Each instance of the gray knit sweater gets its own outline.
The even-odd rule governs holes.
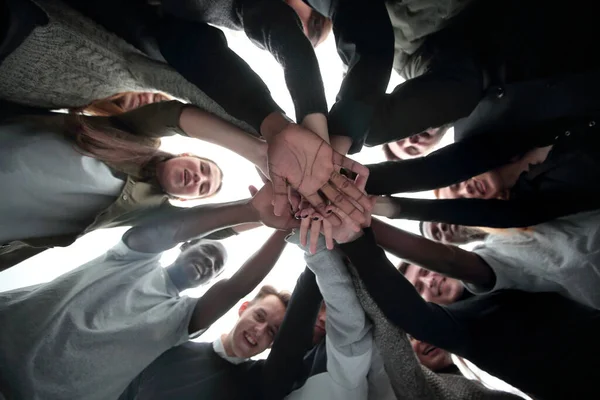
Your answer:
[[[133,91],[146,92],[163,92],[213,113],[249,132],[256,133],[249,125],[230,116],[215,102],[166,64],[148,58],[132,46],[76,12],[58,0],[33,0],[49,15],[49,24],[34,29],[19,47],[7,57],[0,66],[0,99],[25,105],[53,109],[85,106],[95,100],[105,98],[121,92]]]
[[[423,400],[427,399],[446,400],[511,400],[522,399],[518,396],[505,392],[488,389],[479,382],[470,380],[463,376],[448,374],[437,374],[420,364],[413,351],[406,333],[393,325],[387,320],[367,291],[353,267],[350,267],[357,295],[365,311],[373,323],[374,331],[374,340],[383,358],[385,367],[395,394],[398,400]]]

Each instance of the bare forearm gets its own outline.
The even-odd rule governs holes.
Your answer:
[[[280,133],[292,123],[285,115],[280,112],[273,112],[266,117],[263,121],[260,127],[260,132],[267,142],[271,141],[273,137]]]
[[[331,145],[334,150],[341,154],[346,155],[350,149],[352,145],[352,140],[350,137],[344,136],[334,135],[332,136],[331,137]]]
[[[285,240],[290,231],[284,231],[276,230],[263,245],[258,251],[254,253],[228,281],[228,285],[234,289],[233,291],[239,294],[239,298],[246,296],[249,293],[261,282],[272,269],[281,255],[287,243]]]
[[[190,332],[196,332],[207,328],[223,315],[241,299],[252,291],[262,281],[275,265],[286,245],[285,238],[288,232],[276,230],[257,252],[253,254],[231,278],[217,282],[198,300],[190,324]]]
[[[180,127],[188,136],[209,142],[226,148],[238,154],[257,166],[261,166],[265,164],[266,154],[266,143],[254,136],[242,130],[217,116],[193,106],[185,107],[180,117]]]
[[[263,224],[259,222],[254,222],[250,223],[247,223],[235,226],[232,228],[236,233],[240,233],[257,228],[263,226]]]
[[[315,133],[325,141],[330,144],[330,140],[327,123],[327,119],[325,115],[320,113],[314,113],[308,115],[303,118],[302,122],[302,126],[310,130]]]
[[[172,248],[177,244],[188,240],[206,235],[221,228],[259,221],[259,217],[250,204],[248,199],[235,202],[210,205],[204,205],[191,208],[170,209],[167,213],[157,212],[155,217],[149,219],[142,224],[127,231],[124,237],[124,241],[131,249],[143,252],[159,252]]]
[[[490,267],[479,257],[475,254],[461,249],[455,246],[438,243],[414,234],[398,229],[377,219],[373,219],[372,228],[379,245],[398,257],[422,267],[466,282],[481,285],[489,285],[494,283],[494,274]]]

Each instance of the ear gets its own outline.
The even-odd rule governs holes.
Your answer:
[[[238,311],[238,315],[241,316],[244,311],[249,307],[250,303],[251,302],[247,301],[243,303],[242,304]]]

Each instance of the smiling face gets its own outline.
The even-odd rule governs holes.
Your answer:
[[[425,131],[395,142],[388,143],[389,152],[398,159],[404,160],[426,155],[440,142],[447,130],[446,126],[439,128],[431,128]]]
[[[189,156],[178,156],[157,164],[156,175],[159,183],[165,192],[173,196],[181,198],[204,198],[212,196],[218,191],[221,186],[222,178],[222,172],[218,166],[213,161],[199,157]]]
[[[223,271],[226,260],[227,253],[223,245],[219,242],[203,239],[197,239],[185,243],[180,246],[181,253],[170,268],[181,272],[183,276],[187,277],[191,287],[205,284],[217,276]]]
[[[464,288],[461,282],[455,279],[447,277],[438,273],[430,271],[409,263],[404,273],[405,276],[411,283],[423,298],[427,301],[442,305],[446,305],[454,303],[460,297],[463,292]]]
[[[410,342],[414,352],[421,363],[421,364],[435,372],[450,366],[452,363],[451,355],[446,351],[427,343],[417,340],[409,335]]]
[[[434,222],[423,222],[422,230],[425,237],[432,240],[446,244],[450,244],[459,245],[469,243],[473,241],[485,239],[486,233],[474,228],[453,224]]]
[[[508,188],[505,187],[502,177],[496,170],[485,173],[456,184],[443,188],[438,191],[438,198],[443,199],[471,198],[488,199],[508,199]]]
[[[286,307],[279,297],[275,295],[267,295],[266,297],[258,299],[253,302],[247,302],[243,303],[239,310],[239,318],[236,324],[225,340],[224,346],[231,351],[235,357],[244,358],[249,358],[261,353],[265,350],[270,347],[279,329],[284,317]]]
[[[165,101],[169,100],[169,98],[159,93],[141,92],[128,92],[114,100],[115,104],[121,108],[125,112],[130,111],[148,104]]]

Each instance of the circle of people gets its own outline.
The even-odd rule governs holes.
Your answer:
[[[593,187],[600,181],[600,105],[597,101],[596,13],[592,0],[575,0],[566,5],[535,0],[218,0],[0,0],[0,186],[0,270],[5,270],[49,248],[68,246],[91,230],[130,226],[118,244],[101,256],[49,282],[0,293],[0,400],[290,399],[516,399],[525,394],[534,399],[594,399],[600,322],[600,192]],[[180,135],[225,147],[254,164],[265,185],[239,201],[178,208],[178,200],[209,198],[221,190],[224,175],[217,162],[192,154],[171,154],[160,149],[161,137]],[[271,53],[280,64],[294,105],[296,122],[287,117],[257,74],[228,45],[221,28],[243,31],[254,44]],[[306,266],[291,294],[266,285],[241,305],[235,325],[214,342],[201,342],[201,333],[257,288],[275,264],[288,242],[303,248]],[[181,295],[181,291],[209,283],[223,271],[227,256],[220,240],[265,225],[276,231],[230,278],[217,280],[200,299]],[[346,71],[334,105],[329,109],[314,48],[332,34]],[[520,391],[500,391],[463,376],[450,355],[469,361]],[[364,166],[348,157],[364,146],[382,145],[387,162]],[[420,221],[421,235],[411,234],[372,216]],[[160,254],[179,245],[180,254],[168,268],[160,267]],[[393,68],[406,80],[389,93],[385,92]],[[454,130],[454,143],[435,149],[451,126]],[[435,200],[400,196],[433,189]],[[396,267],[386,258],[386,251],[404,260]],[[479,241],[470,252],[458,246]],[[270,348],[267,359],[251,358]]]

